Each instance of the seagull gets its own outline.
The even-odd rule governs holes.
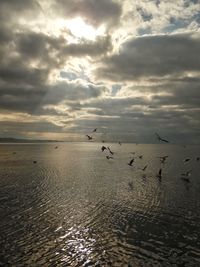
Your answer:
[[[157,175],[157,179],[158,177],[160,181],[162,177],[162,169],[160,167],[158,174]]]
[[[92,136],[88,135],[86,135],[88,138],[88,140],[92,140]]]
[[[110,159],[115,159],[111,156],[106,155],[108,156],[105,157],[109,160]]]
[[[184,158],[184,162],[186,162],[190,161],[190,158],[186,158],[185,160]]]
[[[149,165],[146,165],[142,168],[140,169],[143,171],[145,171],[148,166]]]
[[[184,173],[181,174],[181,179],[186,182],[190,182],[189,176],[191,175],[191,171],[191,170]]]
[[[168,157],[168,154],[167,156],[157,157],[160,158],[161,163],[163,163],[163,165]]]
[[[102,152],[107,149],[105,146],[102,146],[101,148]]]
[[[183,176],[187,177],[191,175],[191,170],[190,170],[186,172],[181,174],[181,176]]]
[[[155,133],[159,141],[162,141],[166,143],[169,143],[169,141],[160,137],[158,134],[159,133]]]
[[[38,162],[36,160],[32,162],[35,164]]]
[[[128,164],[130,166],[134,166],[132,165],[134,161],[134,157],[133,160],[132,158]]]
[[[112,152],[108,146],[107,148],[109,151],[112,156],[114,154],[113,150]]]
[[[96,132],[97,130],[97,128],[96,128],[91,132]]]

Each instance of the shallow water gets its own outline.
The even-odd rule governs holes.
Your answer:
[[[105,158],[106,152],[102,153],[100,149],[103,144],[93,143],[59,143],[53,144],[0,144],[0,153],[0,266],[133,266],[200,266],[200,161],[196,161],[200,146],[151,145],[117,144],[109,144],[114,153],[114,160]],[[189,184],[180,179],[182,173],[192,169]],[[165,164],[161,164],[158,156],[170,155]],[[129,152],[136,152],[133,167],[127,165],[133,155]],[[163,171],[161,181],[155,176],[161,166]],[[190,156],[192,160],[184,164],[183,160]],[[149,165],[145,171],[140,170],[147,164]],[[37,164],[33,164],[33,160],[37,160]],[[142,154],[143,159],[137,158]],[[58,149],[53,148],[58,145]]]

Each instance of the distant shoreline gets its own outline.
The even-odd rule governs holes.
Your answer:
[[[30,139],[25,139],[9,138],[0,138],[0,143],[51,143],[58,142],[62,142],[64,141],[54,140],[42,140],[32,139],[34,140]]]

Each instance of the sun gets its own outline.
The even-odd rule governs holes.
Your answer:
[[[97,36],[103,35],[105,31],[105,29],[103,25],[97,28],[95,28],[92,26],[88,24],[80,17],[77,17],[70,20],[61,20],[59,24],[60,24],[60,27],[69,29],[73,36],[77,38],[82,38],[90,40],[95,40]]]

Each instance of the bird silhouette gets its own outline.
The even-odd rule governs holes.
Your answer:
[[[96,128],[91,132],[96,132],[97,130],[97,128]]]
[[[143,157],[143,155],[141,155],[137,158],[142,159]]]
[[[113,154],[114,156],[114,152],[112,151],[111,150],[108,146],[107,148],[112,156]]]
[[[189,183],[190,181],[191,180],[187,177],[181,177],[182,180]]]
[[[108,156],[105,157],[109,160],[110,159],[115,159],[111,156],[106,155]]]
[[[158,133],[155,133],[156,137],[157,135],[158,140],[166,143],[169,143],[169,141],[160,137]]]
[[[145,171],[148,166],[149,165],[146,165],[142,168],[140,169],[143,171]]]
[[[157,175],[157,179],[158,177],[160,181],[162,177],[162,169],[160,167],[158,174]]]
[[[160,162],[164,164],[167,158],[168,158],[168,154],[167,156],[157,157],[160,158]]]
[[[181,176],[187,177],[191,175],[191,170],[190,170],[186,172],[181,174]]]
[[[190,158],[187,158],[182,161],[186,162],[190,161]]]
[[[88,140],[92,140],[92,136],[88,135],[86,135],[88,138]]]
[[[107,149],[105,146],[102,146],[101,148],[102,152]]]
[[[134,158],[133,159],[132,158],[128,164],[129,166],[133,166]]]
[[[38,162],[35,160],[32,162],[35,164]]]

